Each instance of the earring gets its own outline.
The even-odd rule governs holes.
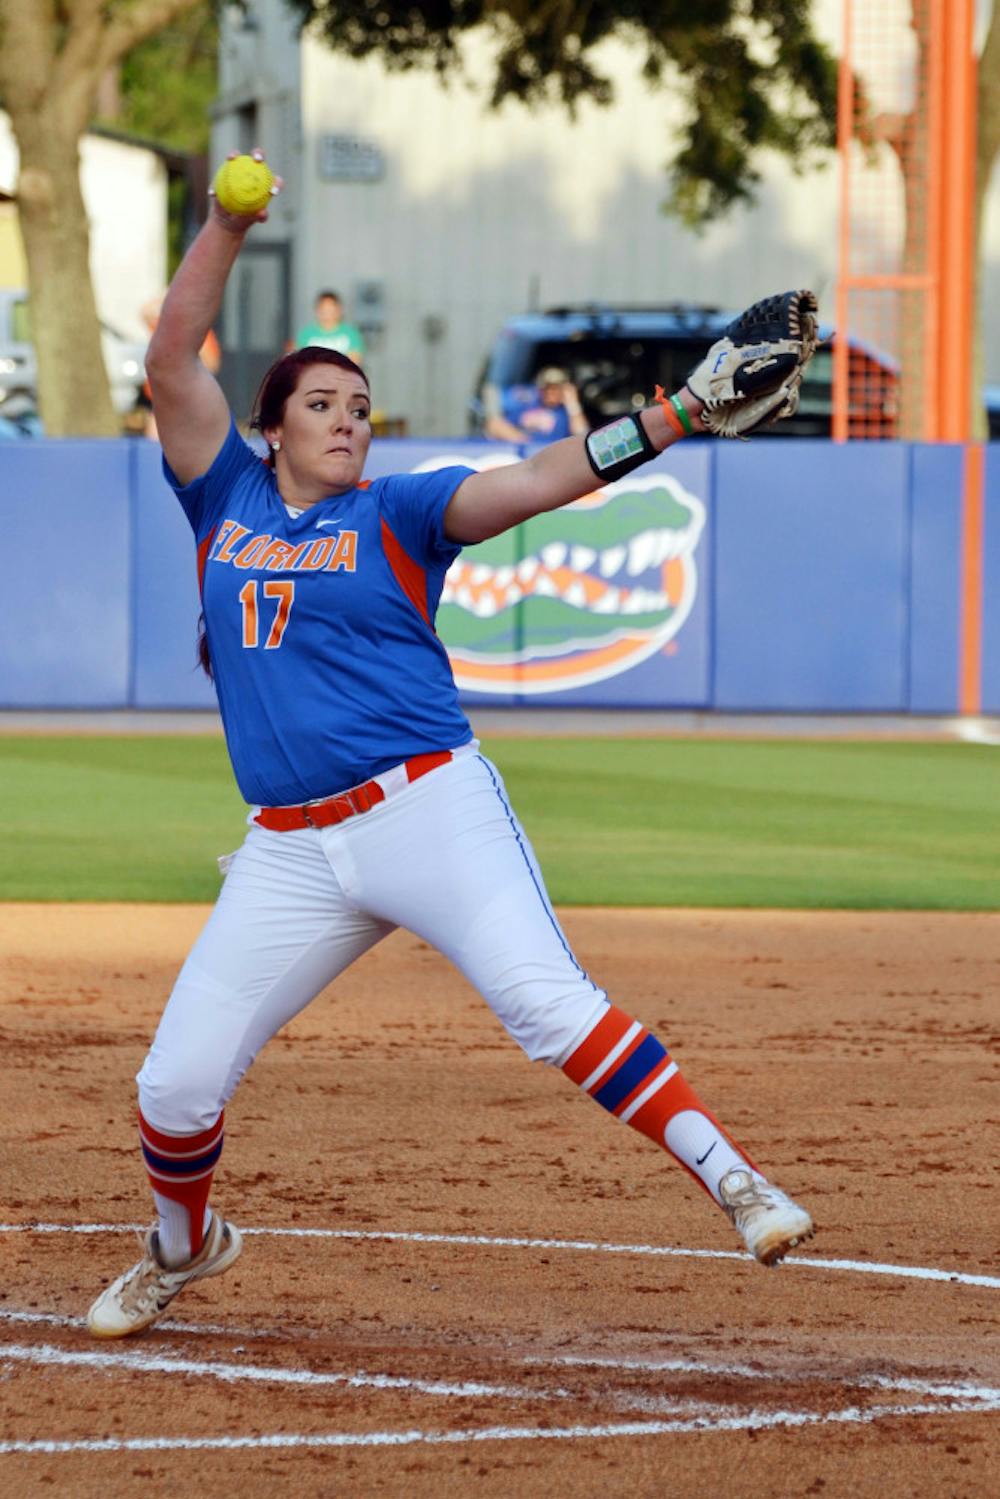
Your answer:
[[[279,452],[281,446],[280,441],[276,440],[271,443],[272,450],[275,452]]]

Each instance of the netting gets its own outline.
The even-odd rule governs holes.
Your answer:
[[[942,367],[941,327],[950,294],[953,318],[956,288],[947,284],[972,244],[963,237],[972,213],[971,174],[956,182],[948,138],[954,116],[968,123],[972,99],[955,100],[955,87],[973,90],[974,69],[960,67],[966,51],[971,65],[971,7],[966,0],[844,0],[844,42],[840,84],[839,132],[842,184],[833,431],[835,437],[933,439],[946,435],[942,414],[948,371]]]

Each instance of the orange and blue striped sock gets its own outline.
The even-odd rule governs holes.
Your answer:
[[[215,1167],[224,1145],[223,1112],[209,1129],[193,1134],[169,1134],[150,1125],[139,1111],[140,1141],[149,1179],[160,1216],[158,1247],[164,1263],[170,1265],[183,1263],[197,1255],[202,1246],[206,1224],[209,1220],[207,1205]]]
[[[687,1083],[662,1043],[636,1020],[614,1006],[609,1006],[561,1065],[568,1077],[612,1114],[643,1133],[670,1152],[718,1202],[718,1181],[733,1165],[748,1165],[759,1175],[748,1156],[733,1141]]]

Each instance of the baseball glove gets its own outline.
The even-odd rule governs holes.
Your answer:
[[[724,437],[745,437],[757,429],[789,416],[797,409],[802,374],[817,345],[817,299],[810,290],[797,290],[774,296],[755,303],[734,320],[687,378],[687,388],[705,405],[700,419],[711,432]]]

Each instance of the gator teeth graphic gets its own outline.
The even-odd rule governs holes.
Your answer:
[[[469,549],[448,571],[435,625],[448,652],[458,686],[464,691],[521,695],[559,693],[625,673],[657,654],[679,633],[694,604],[698,583],[695,557],[705,520],[705,506],[672,475],[662,472],[640,478],[632,476],[558,510],[535,516],[517,528]],[[420,465],[416,473],[457,463],[488,467],[464,454],[443,454]]]
[[[661,539],[659,535],[652,531],[648,531],[630,541],[628,552],[627,573],[633,577],[643,572],[659,558]]]
[[[615,545],[599,551],[581,544],[550,543],[518,564],[493,568],[486,564],[458,561],[449,569],[441,598],[441,605],[455,604],[480,618],[491,618],[501,610],[532,596],[558,598],[574,607],[603,614],[618,612],[627,615],[665,610],[673,603],[665,591],[633,584],[629,581],[693,550],[701,526],[693,523],[682,529],[647,529],[631,539],[627,545]]]

